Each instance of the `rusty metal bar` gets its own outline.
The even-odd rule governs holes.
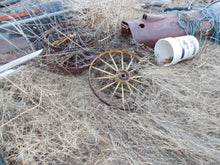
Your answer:
[[[7,28],[10,28],[17,25],[18,24],[24,24],[39,20],[48,18],[60,15],[63,15],[64,14],[73,12],[74,11],[70,9],[66,9],[64,10],[52,13],[42,15],[33,17],[32,18],[28,18],[23,20],[21,20],[14,22],[7,23],[0,25],[0,30],[3,29],[3,30],[7,30]]]

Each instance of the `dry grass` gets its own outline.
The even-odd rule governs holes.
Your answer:
[[[137,12],[134,11],[134,6],[137,2],[137,0],[128,0],[130,1],[122,0],[112,0],[114,1],[108,0],[99,0],[95,1],[87,0],[86,3],[87,8],[86,9],[88,14],[86,16],[87,21],[89,21],[92,25],[94,27],[101,30],[111,34],[111,33],[118,32],[122,20],[125,19],[133,18],[137,16]]]
[[[88,72],[74,76],[64,76],[53,73],[39,67],[39,60],[35,60],[14,76],[0,79],[0,150],[7,164],[54,164],[76,165],[81,164],[113,165],[184,164],[218,165],[220,161],[220,89],[220,47],[210,42],[205,42],[197,57],[191,60],[166,68],[155,65],[153,51],[145,50],[142,60],[145,62],[142,71],[150,85],[143,90],[144,94],[138,98],[138,108],[131,112],[123,111],[102,104],[91,91],[87,80]],[[133,0],[128,2],[116,0],[112,2],[98,0],[98,5],[94,4],[85,5],[87,10],[85,19],[94,25],[99,24],[101,31],[106,25],[105,32],[110,35],[119,32],[119,22],[132,16],[133,11],[126,15],[122,14],[128,12],[122,6],[132,7]],[[117,35],[109,44],[115,49],[116,45],[120,47],[137,48],[130,39],[125,41]]]

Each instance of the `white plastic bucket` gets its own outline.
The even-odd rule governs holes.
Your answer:
[[[183,60],[192,58],[198,53],[199,47],[199,43],[197,39],[193,36],[189,35],[190,36],[184,36],[172,38],[171,37],[167,38],[161,39],[158,41],[157,42],[154,49],[154,53],[156,58],[157,63],[160,65],[169,66],[178,63],[178,62]]]

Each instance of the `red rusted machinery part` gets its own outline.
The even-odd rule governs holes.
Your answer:
[[[45,57],[47,63],[51,66],[50,70],[58,73],[65,74],[78,74],[84,71],[89,68],[91,61],[98,55],[105,50],[105,45],[99,41],[100,37],[97,32],[93,29],[89,27],[82,24],[74,23],[63,23],[59,25],[48,30],[44,35],[44,41],[48,46],[46,50]]]
[[[188,35],[186,33],[190,34],[190,30],[191,30],[189,26],[185,25],[183,26],[186,26],[186,31],[179,25],[178,20],[178,16],[174,11],[173,13],[153,14],[144,14],[141,18],[128,20],[126,21],[122,21],[121,30],[122,34],[125,35],[130,35],[134,38],[133,39],[140,43],[144,44],[149,47],[153,48],[158,40],[163,38],[170,37],[175,37]],[[196,10],[192,10],[190,11],[186,11],[186,15],[190,15],[190,18],[199,19],[203,18],[204,16],[200,11]],[[209,29],[211,25],[210,21],[206,20],[205,22],[204,20],[202,25],[204,29]],[[202,36],[200,36],[201,29],[197,28],[194,35],[198,38]],[[214,30],[214,28],[213,27],[206,35],[208,36],[212,34]],[[184,21],[183,24],[185,24]],[[188,20],[191,21],[193,20]]]

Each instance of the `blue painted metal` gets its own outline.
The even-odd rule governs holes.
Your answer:
[[[0,165],[5,165],[4,161],[0,153]]]

